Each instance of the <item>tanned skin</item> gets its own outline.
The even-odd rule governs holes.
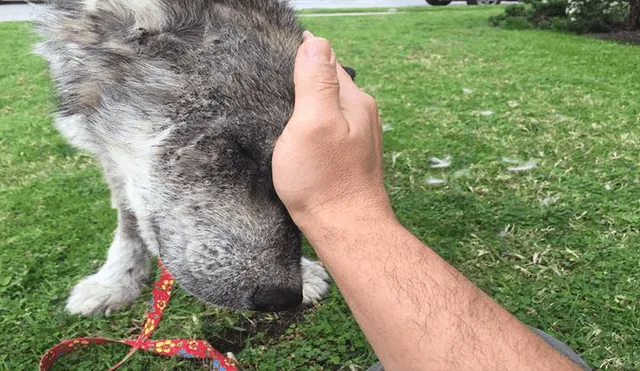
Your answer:
[[[552,348],[403,227],[396,219],[383,184],[381,126],[375,101],[357,87],[336,61],[336,55],[327,41],[307,33],[298,53],[295,70],[296,101],[294,114],[276,145],[273,157],[273,178],[276,190],[292,216],[330,272],[367,338],[387,371],[434,370],[443,371],[478,370],[548,371],[579,370],[577,366]]]

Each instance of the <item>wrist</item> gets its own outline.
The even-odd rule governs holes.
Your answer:
[[[398,221],[390,205],[386,205],[362,207],[353,208],[349,207],[337,208],[329,210],[311,210],[302,214],[292,215],[294,221],[306,237],[316,250],[326,245],[335,245],[334,241],[338,240],[342,241],[356,236],[361,232],[365,233],[372,228],[374,229],[402,227]]]

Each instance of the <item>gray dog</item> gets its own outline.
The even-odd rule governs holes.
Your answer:
[[[55,126],[77,147],[90,151],[100,161],[111,190],[113,207],[118,209],[119,224],[105,264],[96,274],[87,277],[73,288],[66,309],[75,314],[107,313],[133,301],[147,280],[149,256],[159,256],[184,289],[208,303],[231,308],[268,311],[283,310],[322,299],[328,288],[328,275],[320,265],[301,256],[299,232],[275,192],[271,177],[271,158],[273,146],[293,111],[293,62],[303,31],[290,7],[277,0],[54,0],[39,28],[45,39],[36,49],[49,62],[60,100]]]

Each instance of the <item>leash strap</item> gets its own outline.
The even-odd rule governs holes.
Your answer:
[[[173,286],[175,281],[159,259],[158,264],[161,271],[159,280],[153,286],[153,298],[151,302],[151,308],[147,314],[147,318],[143,328],[137,339],[119,340],[98,337],[88,338],[79,338],[63,341],[50,349],[41,357],[39,371],[49,371],[57,359],[71,352],[91,346],[112,343],[119,343],[128,345],[132,348],[122,361],[109,369],[109,371],[114,371],[124,364],[132,355],[140,349],[160,355],[171,357],[176,356],[187,358],[204,359],[212,359],[213,371],[238,371],[237,367],[233,361],[216,350],[203,340],[180,339],[158,340],[150,340],[151,336],[157,327],[170,298]]]

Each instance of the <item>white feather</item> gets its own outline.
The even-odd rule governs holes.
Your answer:
[[[435,157],[431,157],[430,160],[431,161],[433,165],[432,164],[431,168],[446,168],[450,167],[452,160],[451,156],[447,155],[446,157],[442,159]]]
[[[509,171],[516,172],[527,171],[536,168],[537,164],[535,160],[530,160],[530,161],[524,164],[508,168]]]

